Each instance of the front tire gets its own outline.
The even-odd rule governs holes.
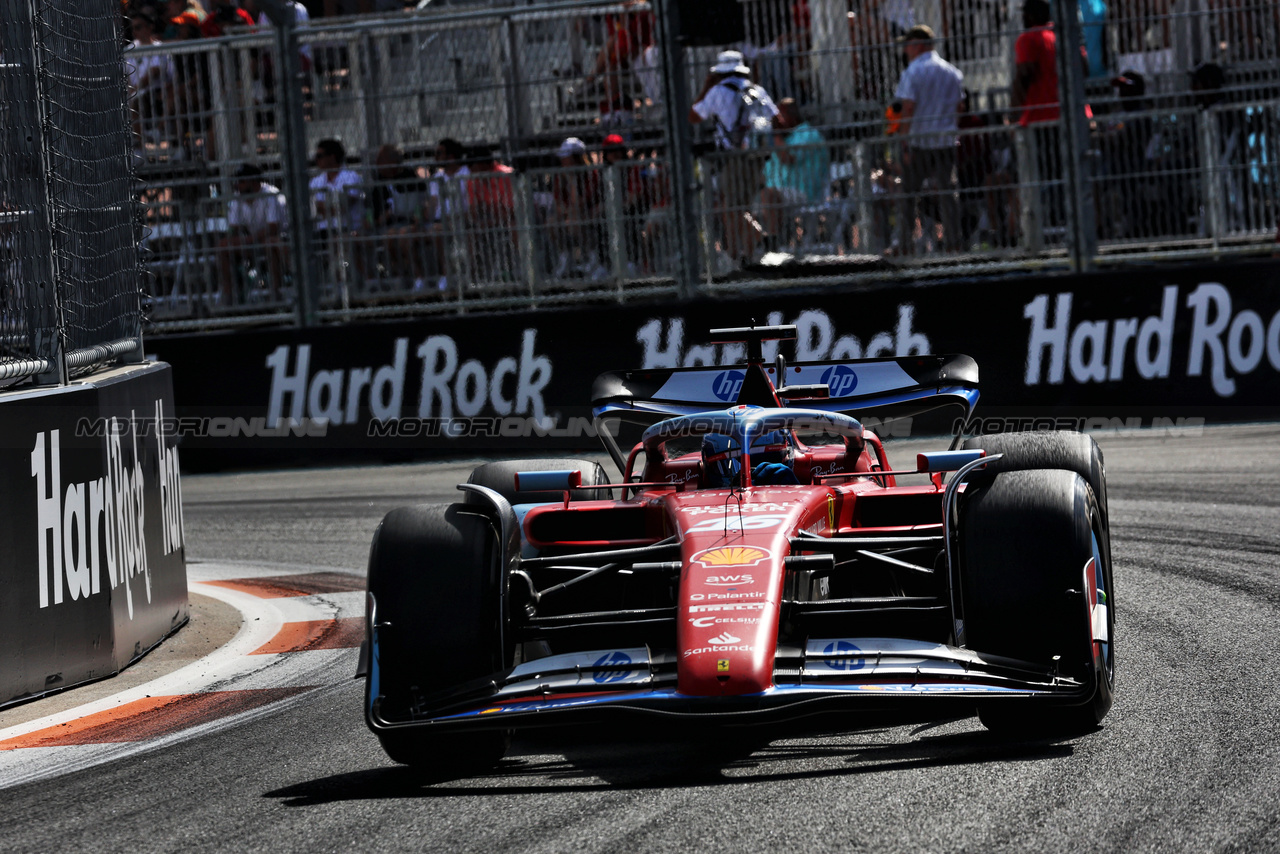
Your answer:
[[[1058,470],[1004,472],[985,485],[974,484],[962,507],[960,528],[961,584],[966,645],[977,652],[1010,657],[1039,664],[1097,686],[1087,702],[1076,706],[1034,708],[1015,700],[983,706],[978,715],[989,730],[1026,735],[1074,734],[1095,729],[1110,709],[1114,695],[1114,623],[1112,574],[1103,515],[1090,485],[1075,472]],[[1101,593],[1087,602],[1092,587]]]
[[[366,617],[371,662],[366,694],[366,715],[391,722],[411,720],[422,695],[470,689],[512,664],[512,643],[504,637],[501,553],[490,519],[481,511],[463,504],[406,506],[389,512],[375,533],[369,559],[368,589],[377,610]],[[493,766],[505,753],[508,735],[500,731],[441,735],[421,728],[393,729],[373,727],[389,758],[417,769],[453,772],[461,768]]]

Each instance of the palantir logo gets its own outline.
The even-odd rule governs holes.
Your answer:
[[[632,669],[621,669],[632,663],[632,659],[623,652],[617,651],[611,653],[607,653],[594,662],[592,677],[593,681],[598,684],[605,684],[624,680],[632,674]]]
[[[712,381],[712,392],[717,399],[726,402],[736,402],[745,379],[745,372],[734,370],[720,372]]]
[[[839,671],[851,671],[860,669],[865,666],[865,659],[860,656],[861,650],[852,643],[845,641],[836,641],[826,645],[823,650],[824,655],[828,656],[824,662],[828,668]]]
[[[837,365],[829,368],[821,375],[820,382],[828,386],[830,397],[844,397],[852,394],[858,384],[858,377],[854,370],[845,365]]]

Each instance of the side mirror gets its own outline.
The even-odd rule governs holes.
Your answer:
[[[934,473],[954,471],[973,461],[983,458],[986,454],[985,450],[975,449],[973,450],[963,450],[921,453],[917,455],[917,465],[916,472],[921,473]]]
[[[560,491],[569,491],[582,485],[582,474],[580,470],[553,470],[554,471],[519,472],[515,473],[515,488],[517,492]]]

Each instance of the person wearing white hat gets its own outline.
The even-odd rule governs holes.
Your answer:
[[[750,71],[741,52],[728,49],[720,53],[689,113],[689,121],[694,124],[714,120],[717,148],[724,152],[744,152],[740,154],[730,154],[721,159],[717,179],[720,211],[724,236],[724,249],[735,262],[743,262],[749,259],[757,239],[763,235],[763,230],[754,219],[749,210],[761,184],[758,159],[745,153],[751,147],[755,133],[771,134],[772,121],[779,110],[767,91],[749,80]]]
[[[554,205],[549,225],[553,240],[559,251],[558,258],[552,273],[555,278],[586,276],[593,279],[603,278],[609,272],[602,262],[607,251],[603,226],[604,190],[599,169],[593,168],[584,142],[576,137],[567,137],[556,151],[563,171],[554,176],[552,190]]]

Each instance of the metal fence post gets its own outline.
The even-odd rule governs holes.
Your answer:
[[[625,278],[627,269],[626,243],[624,239],[623,180],[619,166],[614,164],[604,168],[605,190],[606,224],[611,262],[611,273],[619,283]]]
[[[680,18],[677,0],[654,0],[663,62],[662,80],[668,148],[671,166],[671,186],[675,223],[678,260],[676,279],[679,296],[690,299],[699,293],[699,259],[697,218],[695,210],[695,195],[698,189],[695,180],[692,147],[692,128],[688,120],[690,97],[687,84],[684,51],[680,38]]]
[[[1042,187],[1037,136],[1026,127],[1015,125],[1013,132],[1015,155],[1020,173],[1017,186],[1020,202],[1020,228],[1022,235],[1022,244],[1030,253],[1037,254],[1043,249],[1043,236]]]
[[[1083,43],[1078,0],[1059,0],[1059,28],[1057,54],[1060,84],[1062,157],[1068,209],[1068,239],[1074,268],[1078,273],[1092,269],[1097,253],[1097,230],[1090,162],[1090,127],[1085,115],[1085,69],[1081,60],[1080,47]]]
[[[515,225],[520,266],[528,286],[528,292],[531,299],[536,297],[538,275],[537,270],[533,209],[532,192],[528,175],[522,172],[518,172],[513,176]]]
[[[1217,168],[1220,140],[1216,112],[1205,108],[1197,114],[1197,125],[1200,154],[1199,158],[1204,206],[1203,227],[1216,249],[1224,231],[1225,219],[1222,176]]]
[[[855,188],[857,198],[859,229],[859,249],[865,254],[882,252],[883,248],[879,239],[880,235],[875,219],[875,207],[874,190],[871,178],[872,163],[868,142],[860,141],[854,144]]]
[[[302,69],[293,7],[284,5],[280,0],[258,0],[274,24],[278,49],[284,73],[280,82],[286,133],[285,144],[282,148],[282,168],[286,179],[292,265],[295,272],[296,309],[298,324],[303,327],[315,326],[319,299],[319,280],[318,255],[310,207],[310,190],[307,167],[308,159],[303,90],[306,80]]]

